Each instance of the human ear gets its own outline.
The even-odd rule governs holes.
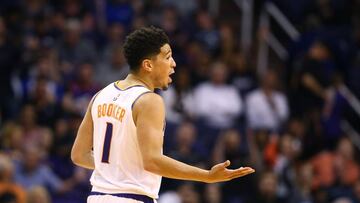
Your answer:
[[[151,72],[153,68],[153,64],[151,60],[149,59],[144,59],[142,63],[142,65],[145,71],[150,72]]]

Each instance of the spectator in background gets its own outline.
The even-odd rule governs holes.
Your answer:
[[[199,193],[196,190],[195,186],[192,182],[186,181],[186,182],[182,184],[174,191],[169,191],[164,193],[160,195],[160,197],[158,201],[160,203],[169,203],[167,202],[176,203],[199,203],[201,202],[201,198]]]
[[[236,46],[238,42],[236,40],[233,29],[230,24],[224,23],[223,23],[219,25],[219,30],[220,44],[219,42],[220,48],[220,58],[224,61],[228,62],[229,61],[235,60],[238,58],[233,58],[233,54],[235,51],[237,47],[238,46]],[[243,56],[242,58],[241,56],[240,60],[244,60]]]
[[[324,151],[316,155],[311,161],[313,167],[314,175],[312,185],[313,189],[317,189],[321,187],[344,186],[350,186],[354,184],[360,177],[360,170],[359,165],[356,161],[354,155],[355,150],[353,145],[348,138],[344,137],[345,138],[340,139],[335,152]],[[338,185],[334,184],[338,183]]]
[[[24,133],[23,128],[19,125],[14,123],[8,122],[3,125],[0,135],[0,148],[5,155],[6,155],[13,160],[19,160],[21,157],[21,153],[24,143]]]
[[[0,202],[3,203],[26,203],[26,193],[24,189],[13,181],[14,169],[13,163],[12,163],[11,159],[3,154],[0,153]]]
[[[89,190],[88,181],[91,172],[74,166],[70,159],[69,160],[72,145],[75,137],[75,135],[70,131],[69,120],[62,119],[58,119],[55,126],[54,133],[54,143],[56,143],[52,148],[51,154],[47,163],[51,168],[55,175],[59,177],[62,180],[76,180],[74,187],[76,187],[76,190],[70,190],[64,194],[55,194],[53,203],[74,202],[86,202],[86,195],[84,198],[83,194],[87,194]]]
[[[15,175],[14,173],[16,183],[17,183],[23,187],[27,190],[29,190],[34,187],[39,186],[47,188],[50,191],[54,193],[64,193],[69,191],[73,189],[73,187],[77,181],[76,179],[69,179],[65,181],[59,179],[49,167],[42,160],[44,152],[42,152],[42,149],[37,147],[33,145],[28,145],[24,147],[23,155],[23,159],[15,164],[15,170]]]
[[[213,149],[213,164],[219,161],[230,160],[234,168],[235,167],[239,167],[250,164],[249,161],[250,161],[248,156],[243,148],[243,142],[242,137],[239,132],[233,129],[229,129],[220,134]],[[246,182],[232,181],[222,184],[221,191],[221,202],[249,202],[251,197],[256,194],[254,193],[255,187],[255,179],[247,178]],[[215,188],[211,189],[215,191]]]
[[[175,138],[173,135],[167,136],[167,139],[165,141],[165,151],[169,151],[167,153],[171,157],[185,163],[197,166],[204,166],[203,160],[206,155],[204,151],[205,150],[201,142],[197,141],[197,130],[195,126],[190,122],[182,122],[177,128],[175,134]],[[174,190],[180,186],[180,182],[170,179],[163,177],[162,187],[168,190]]]
[[[175,150],[169,152],[169,155],[174,158],[185,163],[193,165],[197,165],[200,164],[203,159],[202,158],[201,147],[199,150],[199,147],[196,142],[197,138],[197,132],[195,127],[192,123],[188,122],[183,123],[178,126],[175,139],[175,145],[171,148]]]
[[[190,110],[193,103],[193,95],[191,89],[191,84],[189,72],[185,69],[180,69],[176,71],[174,80],[175,84],[169,87],[167,91],[162,91],[161,94],[163,97],[165,105],[165,109],[167,113],[166,116],[166,120],[168,125],[177,125],[188,118],[190,118]]]
[[[206,81],[208,79],[208,75],[210,71],[211,62],[211,56],[209,52],[204,47],[202,44],[196,41],[190,41],[187,45],[186,47],[185,56],[186,63],[188,64],[188,69],[190,72],[192,84],[194,86]]]
[[[62,102],[63,108],[69,113],[85,114],[87,108],[87,104],[89,103],[93,95],[94,95],[100,90],[100,86],[95,82],[93,74],[94,74],[93,65],[90,63],[85,62],[80,64],[77,72],[77,76],[75,81],[70,85],[69,90],[65,95]]]
[[[256,74],[255,74],[253,69],[250,66],[247,60],[244,55],[244,54],[239,51],[231,51],[229,62],[229,65],[231,74],[231,82],[237,89],[240,95],[244,98],[245,98],[248,93],[256,88],[257,86]]]
[[[117,47],[122,47],[122,44],[125,39],[126,29],[121,23],[113,23],[108,26],[106,32],[106,43],[103,48],[103,56],[101,56],[101,60],[105,61],[110,60],[112,60],[113,52]]]
[[[190,182],[188,182],[183,184],[178,188],[178,192],[182,201],[180,202],[185,203],[200,203],[201,201],[200,195],[198,191],[196,189],[195,185]]]
[[[96,45],[99,43],[98,40],[99,34],[96,30],[96,25],[95,18],[92,14],[91,12],[87,12],[82,16],[81,21],[82,37],[91,41]]]
[[[168,192],[161,193],[159,196],[159,198],[157,202],[160,203],[169,203],[167,202],[176,203],[181,203],[181,200],[179,194],[175,191],[166,191]]]
[[[29,189],[27,197],[27,203],[51,203],[51,198],[49,193],[44,187],[40,186],[36,186]]]
[[[97,55],[94,44],[91,41],[81,38],[82,30],[81,25],[79,21],[75,19],[71,19],[66,22],[64,36],[58,44],[57,49],[59,53],[60,60],[68,62],[76,65],[83,62],[87,61],[96,62]]]
[[[332,77],[335,70],[335,65],[331,58],[331,54],[330,50],[324,42],[319,41],[315,41],[311,46],[308,51],[307,55],[303,61],[300,68],[299,72],[296,78],[294,78],[295,82],[298,86],[294,91],[298,95],[295,95],[294,101],[298,112],[294,112],[301,115],[316,114],[310,117],[310,119],[318,119],[320,113],[323,108],[324,103],[327,99],[326,89],[330,86]]]
[[[213,162],[216,163],[220,161],[229,160],[230,160],[233,166],[236,167],[241,167],[242,165],[246,165],[247,161],[247,157],[242,148],[242,141],[243,143],[241,136],[238,131],[237,131],[233,129],[231,129],[224,131],[219,137],[214,148],[213,157]]]
[[[325,145],[326,148],[330,149],[334,149],[339,140],[343,134],[343,131],[341,127],[341,124],[344,118],[345,110],[348,106],[348,102],[344,96],[342,89],[346,87],[345,86],[343,80],[340,74],[338,73],[333,75],[332,82],[331,86],[327,90],[327,98],[324,103],[324,107],[322,112],[321,119],[323,129],[323,133]]]
[[[248,126],[252,129],[265,129],[269,130],[273,132],[278,132],[282,130],[283,126],[288,118],[289,114],[289,108],[287,103],[287,99],[285,94],[277,90],[276,91],[278,78],[276,72],[272,70],[267,71],[261,80],[261,87],[258,89],[251,92],[247,95],[246,102],[246,114]]]
[[[26,83],[30,81],[30,77],[33,76],[35,71],[37,67],[36,63],[40,64],[39,59],[43,57],[43,53],[41,41],[39,37],[39,36],[32,34],[28,34],[23,37],[24,45],[23,49],[21,53],[20,71],[18,76],[23,83],[25,82]]]
[[[162,12],[162,18],[160,24],[160,25],[169,36],[171,38],[173,38],[171,37],[177,33],[175,32],[179,32],[178,28],[180,23],[178,11],[173,7],[169,6],[165,6]]]
[[[258,185],[258,194],[252,197],[255,198],[250,202],[255,203],[284,203],[286,202],[277,195],[278,184],[277,177],[274,173],[270,172],[266,172],[261,175]]]
[[[294,186],[291,190],[291,192],[288,201],[290,203],[315,203],[314,199],[312,196],[312,184],[313,172],[311,164],[307,162],[306,162],[296,168],[295,179]]]
[[[222,197],[221,186],[218,185],[220,184],[209,184],[205,186],[204,199],[205,202],[208,203],[221,203],[222,201]]]
[[[19,120],[19,124],[23,127],[24,133],[24,137],[23,141],[27,144],[32,144],[42,149],[47,149],[51,146],[52,140],[52,135],[50,130],[46,127],[42,127],[38,125],[38,120],[34,105],[28,104],[24,105],[20,113]]]
[[[226,84],[228,76],[228,72],[227,67],[223,62],[216,62],[212,65],[208,81],[200,84],[194,89],[194,104],[191,105],[194,116],[199,119],[204,119],[207,126],[211,127],[218,129],[225,129],[233,126],[237,118],[243,110],[243,104],[241,98],[237,92],[236,88],[234,86]]]
[[[33,104],[38,118],[38,121],[39,125],[46,126],[53,126],[56,118],[58,115],[60,110],[59,107],[56,102],[56,97],[49,87],[51,84],[47,78],[43,77],[38,77],[36,81],[35,80],[34,88],[30,95],[29,101]]]
[[[278,147],[277,147],[279,151],[277,153],[273,168],[274,171],[278,177],[278,183],[279,181],[278,189],[278,193],[282,198],[287,199],[290,197],[296,181],[294,175],[292,175],[296,173],[296,162],[298,157],[301,152],[300,150],[300,146],[292,136],[288,134],[284,134],[279,138]]]
[[[195,14],[196,18],[196,28],[195,37],[197,41],[201,42],[205,49],[211,53],[211,54],[215,54],[218,50],[220,46],[220,35],[218,31],[215,26],[215,22],[214,21],[210,15],[206,10],[200,10]]]
[[[129,67],[124,56],[122,46],[113,46],[111,52],[110,57],[103,61],[98,64],[95,68],[96,70],[95,79],[102,87],[116,81],[120,79],[125,79],[125,78],[129,72]]]
[[[276,156],[276,146],[279,135],[275,133],[271,133],[271,132],[265,129],[258,129],[254,130],[247,130],[247,138],[249,150],[250,160],[252,164],[253,165],[254,165],[257,171],[264,171],[268,169],[268,168],[272,168],[274,164],[274,156]]]

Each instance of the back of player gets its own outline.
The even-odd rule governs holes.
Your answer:
[[[142,203],[154,203],[158,193],[162,176],[169,178],[204,182],[211,183],[227,181],[253,173],[253,169],[249,167],[242,167],[235,169],[228,169],[230,161],[226,161],[213,166],[208,170],[189,165],[171,158],[162,153],[164,131],[163,127],[165,116],[164,104],[161,97],[153,93],[141,95],[159,88],[165,90],[173,80],[169,76],[174,73],[176,65],[175,61],[172,57],[172,52],[168,38],[163,30],[151,26],[138,29],[127,36],[124,45],[124,54],[131,70],[129,75],[122,81],[110,84],[97,94],[90,104],[80,126],[71,151],[71,160],[77,165],[85,168],[94,170],[91,180],[93,186],[92,191],[88,198],[88,203]],[[136,126],[132,117],[133,113],[136,117]],[[132,86],[141,84],[145,86]],[[119,89],[119,85],[125,89]],[[140,97],[139,102],[135,101]]]
[[[136,130],[132,115],[132,108],[135,101],[143,94],[151,91],[143,86],[132,86],[125,89],[120,89],[114,82],[99,92],[94,99],[91,109],[91,114],[93,121],[94,128],[93,137],[93,152],[95,169],[90,180],[93,187],[92,194],[136,194],[145,195],[152,198],[156,198],[160,187],[161,180],[161,176],[149,172],[144,169],[140,150],[137,139]]]

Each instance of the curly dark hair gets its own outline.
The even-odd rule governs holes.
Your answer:
[[[144,27],[140,29],[136,30],[127,36],[124,45],[124,54],[132,72],[138,72],[140,65],[144,59],[154,56],[160,53],[160,48],[164,45],[169,43],[169,39],[165,32],[162,29],[151,26],[149,27]]]

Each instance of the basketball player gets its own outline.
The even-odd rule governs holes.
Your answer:
[[[230,165],[229,161],[215,165],[209,170],[200,169],[175,160],[162,154],[165,115],[163,99],[152,91],[156,88],[166,89],[172,81],[170,75],[174,73],[175,63],[169,43],[169,39],[161,29],[153,27],[147,27],[135,31],[128,36],[124,44],[124,53],[130,67],[131,72],[125,79],[110,84],[99,92],[92,98],[80,127],[72,149],[71,158],[75,164],[89,169],[94,169],[91,179],[92,191],[88,199],[88,203],[112,203],[119,202],[123,203],[148,202],[155,203],[158,196],[162,176],[170,178],[205,182],[212,183],[231,180],[254,172],[251,167],[243,167],[236,169],[226,169]]]

